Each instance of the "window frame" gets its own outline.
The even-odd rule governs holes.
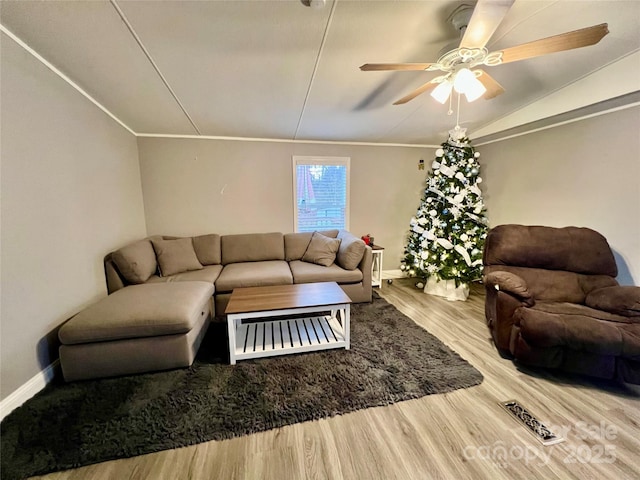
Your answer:
[[[346,189],[344,224],[344,230],[349,230],[350,218],[350,157],[324,156],[308,156],[292,155],[292,178],[293,194],[292,198],[294,227],[294,232],[299,233],[298,216],[297,193],[297,166],[302,165],[325,165],[342,166],[346,167]]]

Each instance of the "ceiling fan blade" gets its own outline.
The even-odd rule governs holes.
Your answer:
[[[505,92],[504,88],[492,77],[484,71],[480,70],[480,74],[477,78],[483,85],[487,89],[483,96],[487,100],[491,99]]]
[[[512,47],[502,50],[502,63],[508,63],[551,53],[579,48],[596,44],[609,32],[607,23],[602,24],[593,26],[570,32],[565,33],[531,42]]]
[[[396,71],[421,71],[425,70],[433,64],[429,63],[386,63],[384,64],[365,64],[359,67],[363,71],[385,71],[389,70]]]
[[[409,94],[395,102],[393,105],[397,105],[404,104],[418,96],[423,93],[430,90],[434,89],[438,84],[431,81],[424,84]]]
[[[483,48],[487,43],[508,12],[515,0],[479,0],[475,7],[460,44],[460,48]]]

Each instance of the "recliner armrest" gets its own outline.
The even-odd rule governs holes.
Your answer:
[[[483,276],[483,282],[488,286],[510,294],[516,297],[526,305],[530,307],[535,305],[535,301],[524,279],[514,273],[503,271],[494,271]]]
[[[589,307],[628,317],[640,317],[640,286],[608,286],[610,287],[599,288],[592,291],[588,294],[585,300],[585,304]]]

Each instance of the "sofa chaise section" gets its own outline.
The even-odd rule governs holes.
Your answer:
[[[60,357],[64,379],[68,381],[105,377],[185,367],[192,364],[211,317],[213,285],[207,282],[193,282],[167,283],[154,283],[130,286],[119,290],[88,307],[61,326],[58,336],[61,342]]]

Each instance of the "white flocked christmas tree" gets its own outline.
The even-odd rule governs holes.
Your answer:
[[[457,127],[449,132],[449,138],[436,153],[431,172],[427,177],[424,195],[416,215],[410,220],[410,229],[401,268],[408,276],[418,278],[417,286],[422,287],[423,280],[425,292],[445,297],[450,300],[466,300],[469,292],[469,283],[480,278],[482,273],[482,252],[487,228],[486,211],[479,185],[482,181],[478,160],[479,152],[475,152],[463,128]]]

